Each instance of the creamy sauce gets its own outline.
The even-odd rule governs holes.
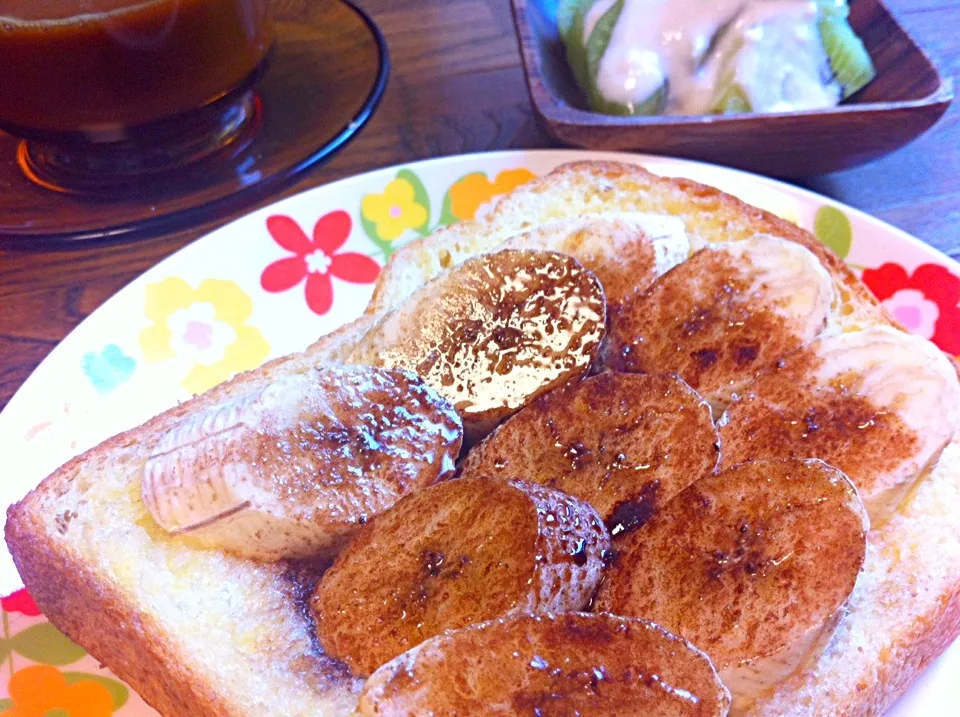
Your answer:
[[[716,111],[719,98],[733,84],[749,102],[751,112],[774,112],[835,106],[841,98],[841,88],[833,81],[818,29],[819,12],[815,0],[626,0],[598,68],[596,88],[606,100],[629,106],[637,106],[667,85],[666,114],[701,114]],[[597,0],[585,17],[584,43],[605,13],[615,5],[617,0]]]

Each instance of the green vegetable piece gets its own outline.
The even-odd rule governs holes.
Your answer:
[[[752,107],[749,99],[741,86],[735,83],[731,83],[716,100],[711,108],[711,112],[722,114],[731,114],[748,113],[752,112]]]
[[[753,111],[752,105],[743,87],[737,81],[737,69],[740,55],[743,50],[745,43],[742,33],[733,34],[733,20],[719,31],[729,34],[726,50],[726,60],[720,69],[714,90],[709,112],[720,114],[727,114],[748,113]],[[722,40],[715,39],[712,43],[718,43]]]
[[[849,16],[849,8],[847,0],[817,0],[817,5],[822,17],[831,17],[845,19]]]
[[[870,57],[863,43],[845,19],[829,16],[822,19],[819,24],[820,36],[836,79],[841,87],[844,100],[862,88],[874,78],[876,73]]]
[[[584,0],[578,4],[571,21],[571,25],[567,33],[564,37],[567,61],[577,83],[587,95],[589,84],[587,66],[586,44],[584,40],[585,24],[586,15],[595,0]]]
[[[586,55],[588,76],[594,83],[598,74],[600,62],[608,47],[617,22],[624,6],[626,0],[619,0],[603,14],[594,27],[586,44]]]
[[[557,20],[559,35],[564,42],[567,42],[569,34],[574,23],[575,18],[581,6],[585,4],[585,0],[559,0],[557,8]]]
[[[629,116],[646,116],[662,114],[666,105],[668,87],[665,82],[660,88],[644,101],[636,105],[618,103],[607,100],[596,91],[591,96],[591,107],[597,112],[608,115]]]
[[[586,69],[587,79],[586,92],[592,109],[602,114],[615,115],[654,115],[662,112],[666,104],[667,88],[666,83],[640,104],[626,104],[610,101],[599,92],[596,81],[599,71],[600,63],[608,47],[617,22],[625,4],[625,0],[618,0],[598,21],[592,31],[586,45]]]

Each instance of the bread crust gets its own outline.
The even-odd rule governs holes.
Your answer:
[[[202,673],[192,669],[153,618],[131,602],[103,576],[92,570],[84,560],[61,545],[53,542],[30,509],[28,499],[9,508],[6,526],[6,539],[21,577],[46,617],[63,632],[130,685],[145,701],[164,715],[204,715],[228,717],[237,713]]]
[[[703,244],[747,238],[756,234],[771,234],[800,244],[814,253],[848,296],[844,298],[863,320],[891,321],[880,303],[840,258],[808,232],[794,224],[712,187],[688,179],[660,177],[637,165],[625,162],[588,160],[569,163],[531,181],[499,200],[493,211],[482,219],[465,222],[441,229],[432,235],[414,241],[395,252],[377,280],[367,313],[376,314],[395,306],[414,290],[449,266],[479,252],[492,250],[507,238],[539,223],[582,214],[623,210],[671,214],[684,220],[688,231]]]

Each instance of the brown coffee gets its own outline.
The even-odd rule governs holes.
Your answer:
[[[55,132],[108,132],[164,119],[213,102],[242,85],[264,59],[272,39],[272,27],[267,14],[267,0],[26,0],[0,0],[0,126],[22,135],[32,131]]]

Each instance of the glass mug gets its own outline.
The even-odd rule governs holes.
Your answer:
[[[17,162],[30,180],[52,189],[81,193],[126,189],[239,144],[256,129],[260,105],[251,88],[266,63],[273,36],[266,0],[0,0],[0,129],[25,140],[18,145]]]

